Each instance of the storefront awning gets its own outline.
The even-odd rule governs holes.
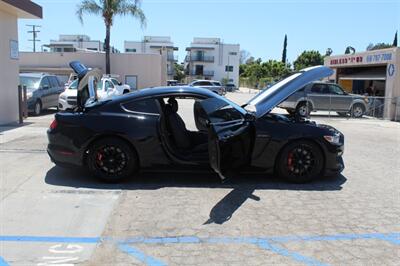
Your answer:
[[[386,79],[386,74],[382,73],[357,73],[359,74],[355,74],[339,76],[339,80],[380,80],[385,81]]]

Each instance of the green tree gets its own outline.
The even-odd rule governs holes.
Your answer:
[[[185,78],[184,66],[175,62],[174,65],[174,79],[180,82]]]
[[[279,80],[285,77],[292,72],[289,65],[283,62],[275,60],[268,60],[262,64],[264,76],[264,78],[268,78],[272,80]]]
[[[387,43],[378,43],[374,44],[370,43],[367,47],[367,51],[369,51],[383,49],[392,47],[393,46]]]
[[[144,13],[142,9],[140,8],[141,0],[84,0],[77,6],[77,15],[82,24],[83,22],[83,14],[87,13],[88,14],[101,15],[104,21],[106,29],[105,45],[106,59],[106,73],[110,75],[110,33],[113,22],[116,15],[121,15],[123,16],[128,15],[132,16],[140,21],[141,26],[144,26],[146,22],[146,18]]]
[[[300,54],[294,62],[294,66],[295,70],[300,70],[306,67],[320,65],[324,64],[323,63],[323,56],[317,51],[312,50],[308,51],[304,51],[301,55]]]
[[[287,56],[287,35],[285,34],[284,42],[283,47],[282,57],[282,61],[285,65],[286,64]]]
[[[347,46],[349,47],[346,47],[345,54],[354,54],[356,50],[355,49],[355,48],[351,46]]]

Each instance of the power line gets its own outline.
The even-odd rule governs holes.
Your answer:
[[[40,42],[41,41],[37,39],[37,33],[41,32],[36,29],[42,27],[39,25],[27,25],[25,26],[32,27],[32,30],[30,31],[28,31],[28,33],[32,33],[32,37],[33,37],[32,39],[28,39],[28,41],[32,41],[33,43],[33,52],[36,52],[36,42]]]

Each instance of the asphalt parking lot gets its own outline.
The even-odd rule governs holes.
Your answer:
[[[130,181],[119,184],[104,184],[97,181],[82,170],[68,170],[56,167],[50,161],[45,151],[47,141],[45,133],[54,113],[50,111],[43,116],[28,118],[23,127],[0,127],[1,220],[0,227],[0,265],[69,265],[73,264],[94,265],[343,265],[398,265],[400,258],[400,123],[365,118],[356,120],[323,114],[312,116],[313,120],[334,126],[345,134],[346,142],[344,157],[346,167],[341,176],[334,178],[325,178],[309,184],[299,185],[285,183],[274,177],[243,175],[224,183],[214,174],[174,173],[143,173]],[[230,93],[228,97],[239,103],[244,103],[252,94]],[[191,112],[189,106],[180,106],[183,113]]]

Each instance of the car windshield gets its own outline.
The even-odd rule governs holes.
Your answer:
[[[112,83],[116,86],[120,85],[119,84],[119,82],[115,79],[111,79]]]
[[[34,90],[39,88],[40,80],[40,78],[34,77],[20,76],[20,85],[22,86],[26,86],[28,90]]]
[[[77,89],[78,81],[77,79],[75,80],[69,85],[68,89],[75,90]]]

